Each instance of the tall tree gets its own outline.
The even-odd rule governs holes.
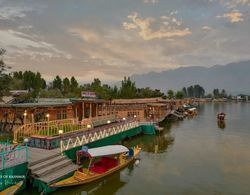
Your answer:
[[[52,88],[55,89],[60,89],[58,90],[62,91],[62,79],[57,75],[53,81],[52,84]]]
[[[170,90],[167,91],[168,97],[170,99],[172,99],[174,96],[174,91],[170,89]]]
[[[70,84],[71,88],[71,92],[76,92],[76,91],[78,87],[78,83],[74,76],[72,76],[70,80],[71,86]]]
[[[187,91],[186,87],[182,87],[184,88],[182,89],[184,97],[188,97]]]
[[[176,94],[176,98],[179,99],[183,99],[184,97],[184,92],[182,91],[177,91]]]
[[[9,86],[9,82],[10,78],[9,77],[6,73],[7,68],[8,68],[4,62],[3,59],[3,57],[6,52],[6,50],[2,49],[0,49],[0,97],[4,95],[4,93],[8,91]]]
[[[215,89],[214,88],[213,93],[214,98],[219,98],[220,94],[219,89]]]
[[[194,97],[194,90],[193,86],[189,86],[187,89],[188,97],[192,97],[190,98]]]
[[[124,81],[123,79],[122,84],[120,90],[120,94],[121,98],[135,98],[136,96],[136,89],[135,82],[132,82],[129,76],[128,78],[126,77],[124,77]]]
[[[63,79],[63,92],[64,94],[68,94],[70,92],[71,88],[70,80],[66,77]]]

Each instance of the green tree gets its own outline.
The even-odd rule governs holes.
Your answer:
[[[215,89],[214,88],[213,93],[214,98],[219,98],[220,96],[220,94],[219,89]]]
[[[184,88],[182,89],[184,97],[188,97],[188,95],[186,87],[182,87]]]
[[[167,91],[168,97],[170,99],[172,99],[174,96],[174,91],[170,89],[170,90]]]
[[[179,99],[183,99],[184,97],[184,92],[182,91],[177,91],[176,94],[176,98]]]
[[[53,81],[52,84],[52,88],[55,89],[60,89],[58,90],[62,91],[62,79],[57,75]]]
[[[70,80],[66,77],[63,79],[63,94],[68,94],[70,92],[71,88]]]
[[[124,77],[124,81],[123,79],[122,84],[120,90],[120,97],[123,98],[134,98],[136,97],[136,93],[137,89],[136,90],[135,82],[132,82],[129,76],[128,78],[126,77]]]
[[[9,75],[6,74],[6,70],[10,67],[7,67],[3,60],[3,57],[6,52],[6,50],[2,49],[0,49],[0,97],[4,95],[4,93],[6,93],[8,91],[9,87],[9,83],[10,79]]]
[[[194,90],[193,86],[189,86],[187,89],[187,90],[188,97],[192,97],[190,98],[194,97]]]
[[[72,92],[76,92],[78,88],[78,83],[74,76],[72,76],[70,80],[71,93]]]

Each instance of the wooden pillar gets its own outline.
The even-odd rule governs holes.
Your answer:
[[[104,114],[103,111],[103,102],[102,105],[102,113],[101,111],[102,115],[102,119]]]
[[[78,118],[77,106],[75,106],[75,118]]]
[[[92,103],[90,103],[90,118],[92,118]]]
[[[98,103],[96,103],[96,117],[98,117]]]
[[[85,111],[84,106],[84,102],[82,102],[82,119],[86,118],[85,117]]]

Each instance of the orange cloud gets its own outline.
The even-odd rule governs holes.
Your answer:
[[[168,28],[164,27],[166,26],[166,21],[165,21],[161,24],[159,29],[157,30],[152,29],[151,26],[155,21],[155,19],[150,17],[143,19],[142,19],[138,17],[138,13],[135,12],[133,15],[129,15],[128,18],[132,21],[130,22],[124,22],[123,25],[124,29],[129,30],[134,29],[138,30],[139,36],[145,40],[148,40],[165,38],[182,37],[191,34],[191,32],[188,28],[182,29],[178,29],[175,27],[179,26],[183,23],[179,21],[175,18],[170,18],[173,25],[175,26],[169,26],[168,24]],[[166,16],[162,16],[162,19],[168,18]]]
[[[234,10],[234,11],[226,13],[221,16],[217,16],[217,18],[225,18],[229,19],[231,23],[235,23],[240,22],[244,20],[242,17],[243,17],[243,14],[237,10]]]

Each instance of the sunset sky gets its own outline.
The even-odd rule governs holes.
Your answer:
[[[74,76],[82,81],[89,81],[98,76],[102,81],[113,81],[120,80],[126,75],[166,70],[186,66],[209,66],[250,59],[250,0],[0,0],[0,47],[8,50],[4,60],[8,65],[12,66],[12,70],[29,70],[41,72],[45,78],[49,80],[58,74],[62,76]]]

